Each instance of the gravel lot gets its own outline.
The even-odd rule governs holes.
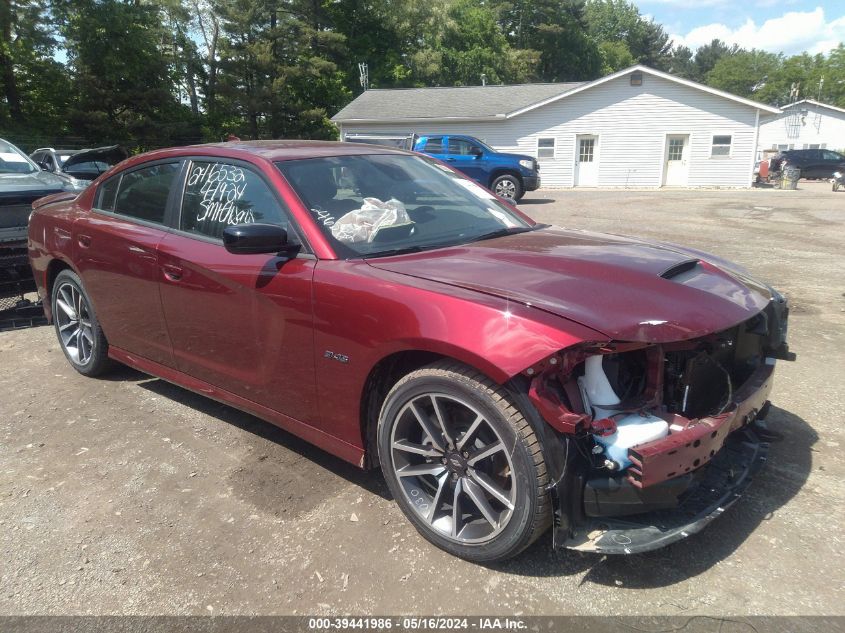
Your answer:
[[[581,228],[631,234],[688,244],[738,261],[787,294],[792,301],[791,346],[799,362],[780,364],[769,422],[787,438],[771,447],[769,464],[739,503],[701,534],[657,552],[625,558],[552,552],[545,537],[515,561],[493,567],[479,567],[448,556],[419,537],[392,503],[379,473],[364,473],[251,416],[127,369],[101,380],[86,379],[70,369],[47,326],[0,335],[0,614],[326,614],[330,613],[447,614],[629,614],[710,615],[845,614],[844,502],[843,413],[845,385],[845,193],[833,194],[826,183],[802,183],[800,191],[533,191],[521,206],[538,220]]]

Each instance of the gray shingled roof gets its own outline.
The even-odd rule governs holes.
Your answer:
[[[580,86],[581,82],[569,83],[550,83],[501,86],[497,85],[462,87],[419,88],[405,89],[368,89],[331,118],[334,122],[341,122],[355,120],[382,121],[399,121],[409,119],[482,118],[502,116],[564,93]]]

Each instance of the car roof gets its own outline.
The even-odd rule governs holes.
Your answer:
[[[365,155],[388,154],[413,155],[412,152],[380,146],[357,143],[348,143],[328,141],[292,140],[269,140],[265,141],[234,141],[186,146],[157,150],[130,158],[132,164],[157,159],[190,155],[215,155],[237,158],[238,154],[250,154],[272,161],[278,161],[351,155]]]

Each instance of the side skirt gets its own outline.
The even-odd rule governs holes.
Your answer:
[[[360,468],[364,468],[365,452],[362,447],[355,446],[337,438],[317,428],[285,415],[274,410],[190,376],[173,368],[167,367],[115,347],[111,346],[108,354],[110,358],[133,368],[222,403],[251,414],[275,425]]]

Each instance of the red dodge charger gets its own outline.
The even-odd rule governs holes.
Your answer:
[[[156,151],[122,162],[79,194],[58,194],[36,202],[29,226],[29,253],[37,284],[63,352],[76,371],[99,376],[116,361],[250,412],[364,468],[380,467],[398,505],[422,535],[436,545],[467,560],[492,561],[514,556],[551,527],[554,546],[604,553],[636,553],[663,546],[700,530],[733,502],[765,459],[765,418],[775,360],[795,358],[786,345],[786,299],[736,266],[700,252],[666,244],[542,225],[431,157],[381,147],[323,142],[228,142]]]

